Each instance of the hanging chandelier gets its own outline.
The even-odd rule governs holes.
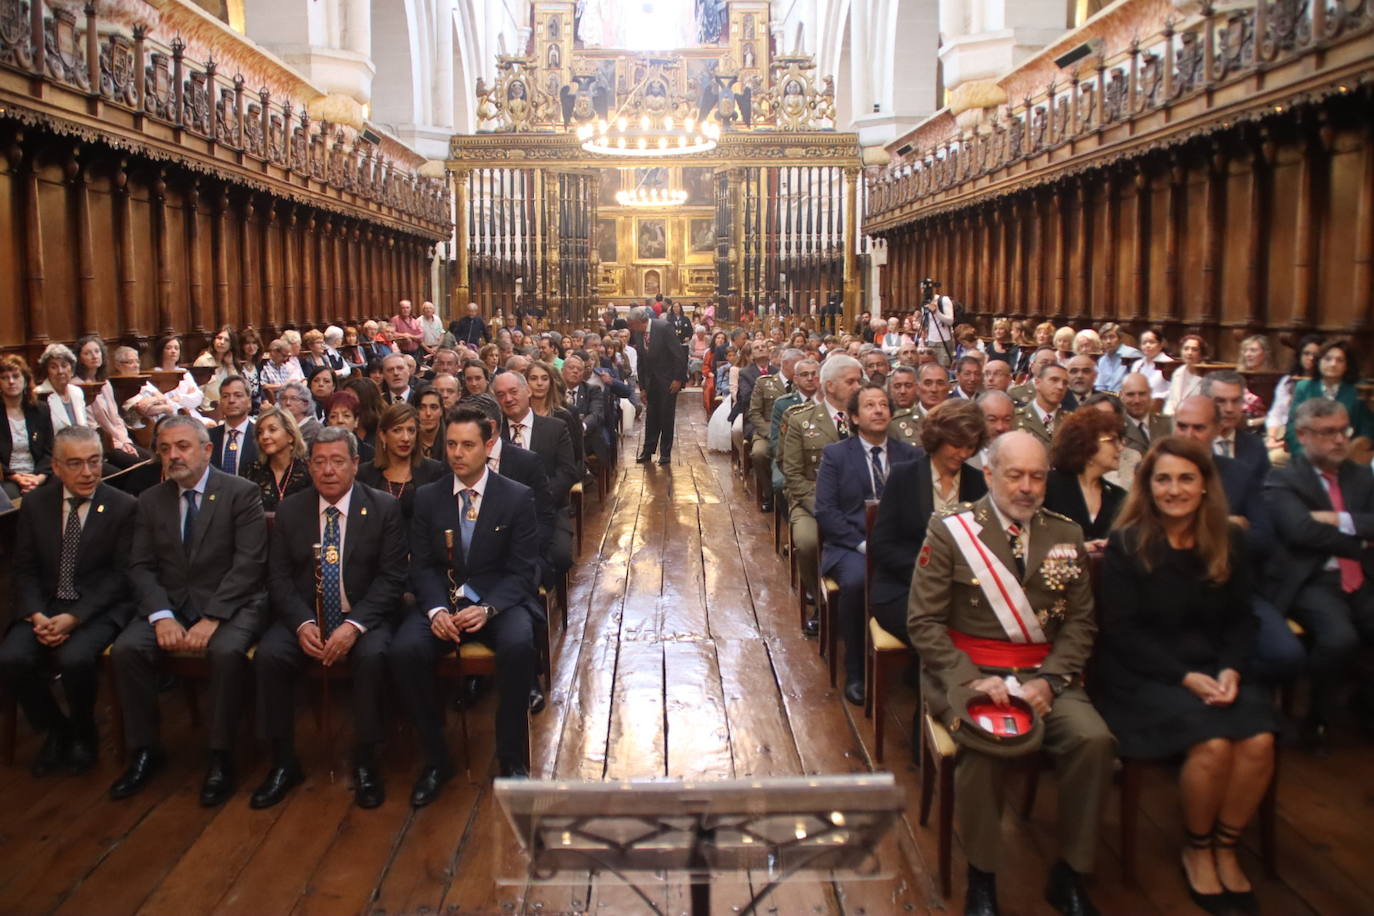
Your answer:
[[[681,206],[686,202],[688,195],[684,189],[667,189],[639,187],[631,190],[623,190],[616,192],[615,197],[618,204],[629,207],[653,207],[657,208]]]
[[[713,122],[701,122],[689,117],[679,122],[670,116],[654,118],[646,114],[635,120],[625,116],[585,123],[577,129],[577,135],[583,149],[591,153],[631,157],[662,157],[704,152],[715,148],[720,136],[720,126]]]

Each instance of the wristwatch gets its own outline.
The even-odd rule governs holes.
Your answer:
[[[485,622],[490,622],[497,613],[497,609],[490,605],[483,605],[481,606],[485,613]]]
[[[1047,683],[1055,697],[1059,697],[1069,684],[1069,680],[1060,675],[1047,674],[1039,676]]]

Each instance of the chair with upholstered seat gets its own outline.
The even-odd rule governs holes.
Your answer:
[[[914,660],[914,650],[898,637],[885,630],[871,612],[869,590],[873,575],[872,553],[868,553],[865,560],[864,608],[866,617],[865,638],[865,715],[873,719],[874,729],[874,758],[877,763],[883,761],[885,729],[885,699],[892,674]],[[871,539],[879,503],[874,498],[865,501],[866,537]]]

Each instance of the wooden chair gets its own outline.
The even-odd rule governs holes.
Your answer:
[[[957,752],[957,746],[945,726],[933,717],[922,703],[919,719],[921,723],[921,781],[919,822],[922,827],[927,825],[934,796],[935,782],[938,777],[940,806],[937,827],[937,868],[942,896],[948,897],[951,889],[953,816],[954,810],[954,774]]]
[[[832,578],[824,575],[822,568],[824,553],[823,540],[818,530],[817,561],[817,593],[816,597],[819,620],[819,650],[827,662],[830,687],[835,687],[837,683],[838,653],[839,584]],[[805,602],[803,594],[803,624],[805,619],[804,606]]]
[[[583,548],[584,528],[583,512],[584,506],[584,490],[583,485],[580,481],[573,484],[569,491],[570,507],[572,511],[575,530],[576,544],[576,553],[580,554]]]
[[[870,586],[873,575],[872,554],[868,553],[865,560],[864,608],[866,622],[865,633],[865,715],[874,719],[874,760],[879,763],[883,760],[885,732],[885,700],[891,675],[914,659],[914,650],[898,637],[886,631],[872,615],[870,601]],[[866,537],[871,540],[878,508],[878,499],[868,499],[865,504]]]

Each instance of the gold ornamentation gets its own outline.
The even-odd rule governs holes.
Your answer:
[[[1064,591],[1068,583],[1077,580],[1082,574],[1077,547],[1073,544],[1062,543],[1052,546],[1041,565],[1041,574],[1047,588],[1053,591]]]

